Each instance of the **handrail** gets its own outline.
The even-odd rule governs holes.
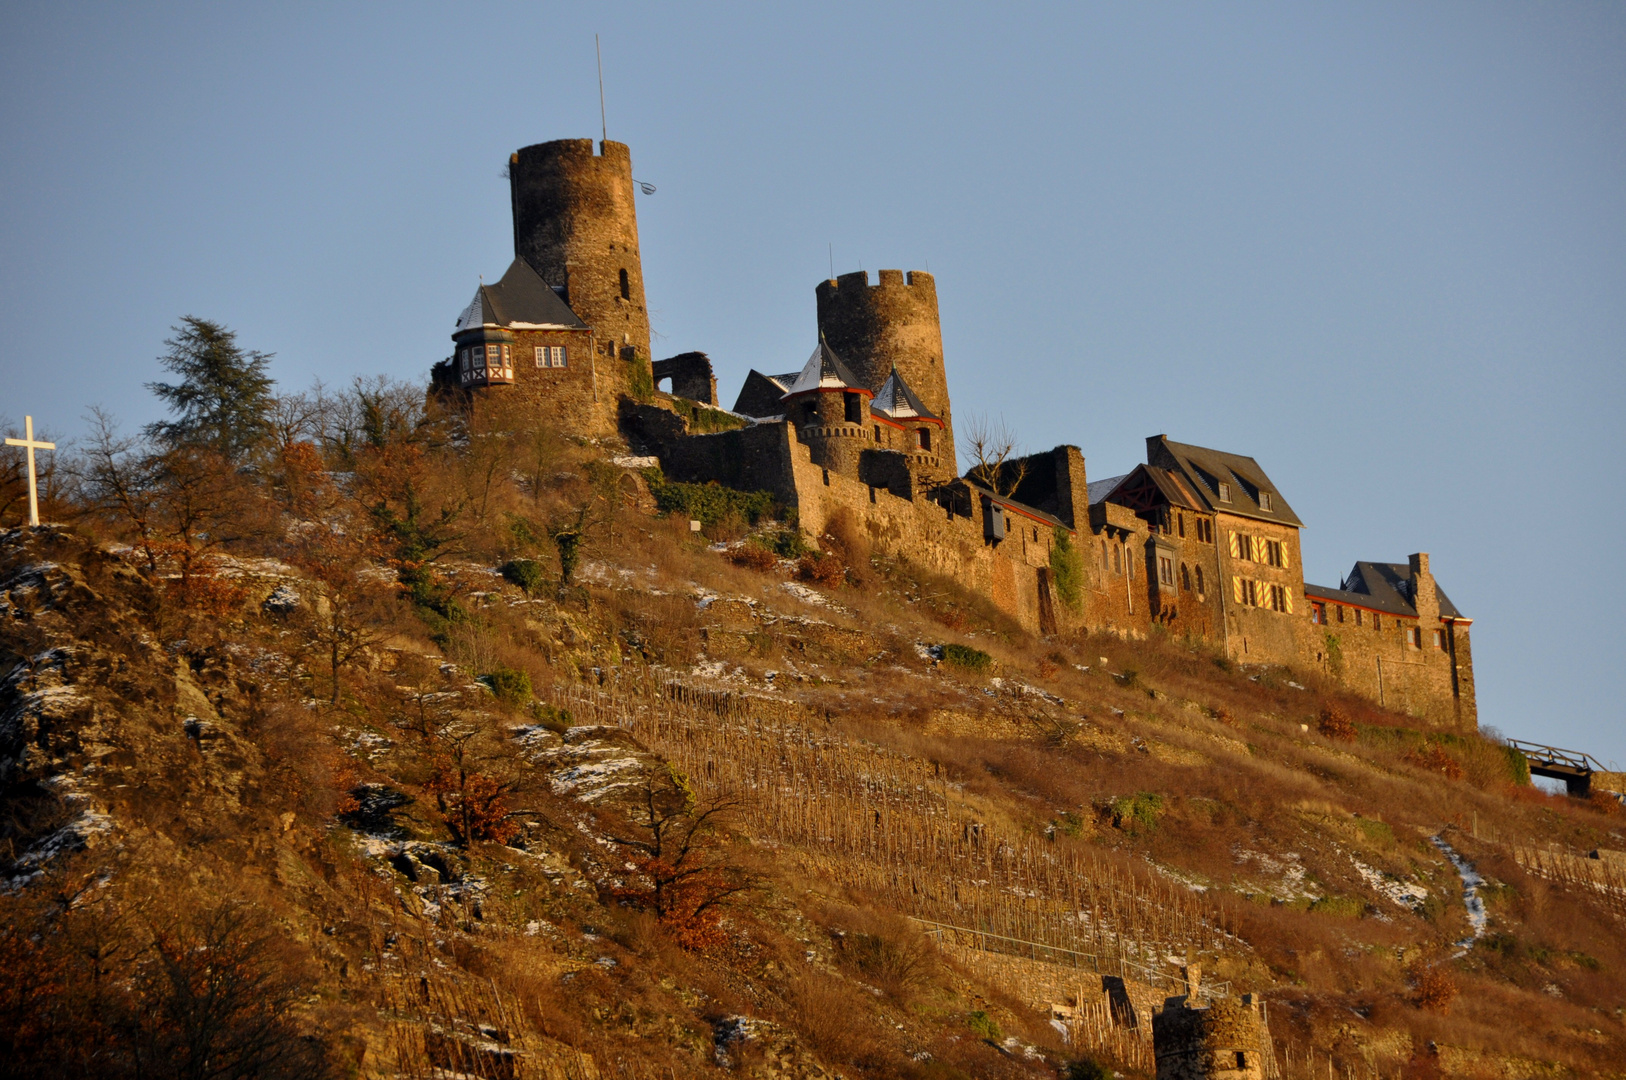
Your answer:
[[[928,935],[940,934],[946,931],[968,935],[985,943],[977,947],[982,951],[1005,955],[1024,956],[1042,962],[1070,964],[1074,967],[1088,968],[1099,974],[1110,974],[1104,967],[1117,966],[1119,977],[1127,977],[1132,970],[1140,980],[1154,987],[1180,989],[1184,986],[1181,980],[1164,971],[1120,956],[1106,960],[1094,954],[913,916],[908,920],[925,928]],[[1199,983],[1198,998],[1212,1000],[1230,994],[1231,985],[1228,981]],[[989,947],[988,941],[1021,947],[1002,949]],[[1040,954],[1048,954],[1056,959],[1046,959]]]
[[[1585,752],[1568,750],[1546,745],[1511,738],[1506,740],[1507,745],[1523,754],[1529,759],[1548,767],[1563,766],[1582,772],[1606,771],[1602,764]]]

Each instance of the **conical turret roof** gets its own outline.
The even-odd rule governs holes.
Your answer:
[[[888,377],[876,393],[870,407],[872,413],[879,413],[892,420],[912,419],[942,421],[928,409],[908,385],[895,366]]]
[[[788,398],[800,394],[819,390],[842,389],[868,392],[862,384],[828,346],[821,334],[820,341],[804,367],[791,384],[784,397]]]

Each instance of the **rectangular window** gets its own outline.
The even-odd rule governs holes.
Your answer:
[[[1408,644],[1415,648],[1421,648],[1421,629],[1413,626],[1406,629],[1406,639]]]
[[[874,425],[873,433],[875,442],[879,443],[882,441],[881,430],[879,425]]]
[[[550,348],[546,346],[538,346],[534,348],[535,364],[536,368],[547,368],[551,366],[550,355]]]
[[[1177,532],[1179,537],[1184,538],[1185,536],[1185,528],[1183,514],[1176,514]]]
[[[1336,618],[1338,623],[1343,623],[1345,620],[1345,608],[1342,606],[1336,606]]]
[[[1311,617],[1312,623],[1319,625],[1325,625],[1327,620],[1324,605],[1318,604],[1313,604],[1311,610]]]
[[[923,451],[931,452],[931,438],[929,429],[923,427],[916,430],[918,447]]]
[[[1161,585],[1174,586],[1174,575],[1172,559],[1165,556],[1158,556],[1159,579]]]
[[[1443,631],[1437,629],[1432,632],[1432,640],[1435,648],[1440,649],[1444,649]]]
[[[1115,545],[1112,550],[1113,568],[1113,573],[1122,574],[1122,558],[1121,547]]]
[[[1218,486],[1218,497],[1220,502],[1229,503],[1231,500],[1231,489],[1229,483],[1221,482]]]
[[[1272,500],[1271,493],[1265,491],[1261,491],[1259,497],[1259,503],[1260,509],[1267,512],[1272,510]]]
[[[1375,612],[1372,617],[1373,630],[1381,630],[1380,616]]]
[[[1355,625],[1359,626],[1363,625],[1363,613],[1361,609],[1357,608],[1354,611],[1354,619]]]

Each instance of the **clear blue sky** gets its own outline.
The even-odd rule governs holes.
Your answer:
[[[749,368],[793,369],[814,341],[814,284],[834,269],[929,268],[937,277],[954,408],[1002,414],[1032,448],[1077,443],[1094,478],[1127,471],[1154,433],[1256,456],[1303,518],[1307,577],[1334,586],[1355,559],[1394,560],[1428,549],[1444,589],[1472,617],[1482,719],[1512,735],[1552,740],[1626,763],[1622,466],[1626,466],[1626,8],[1616,4],[761,4],[157,5],[12,2],[0,14],[0,297],[6,414],[71,438],[87,405],[103,402],[133,427],[159,413],[145,390],[169,326],[188,312],[227,322],[245,345],[273,352],[285,387],[379,372],[416,379],[449,351],[449,331],[480,276],[498,277],[512,256],[505,160],[521,144],[599,133],[592,34],[602,34],[610,136],[632,145],[636,175],[660,188],[638,206],[657,356],[698,348],[713,356],[727,402]]]

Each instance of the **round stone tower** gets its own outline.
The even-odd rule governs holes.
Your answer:
[[[597,155],[590,139],[552,141],[526,147],[511,155],[509,169],[516,255],[528,262],[593,330],[598,354],[650,364],[650,334],[641,267],[629,147],[619,142],[604,141]]]
[[[940,456],[950,475],[957,474],[952,422],[944,366],[937,296],[932,275],[919,271],[880,270],[878,284],[870,287],[867,272],[859,271],[820,283],[816,288],[818,329],[868,390],[878,390],[895,367],[925,405],[942,419],[945,426]]]

